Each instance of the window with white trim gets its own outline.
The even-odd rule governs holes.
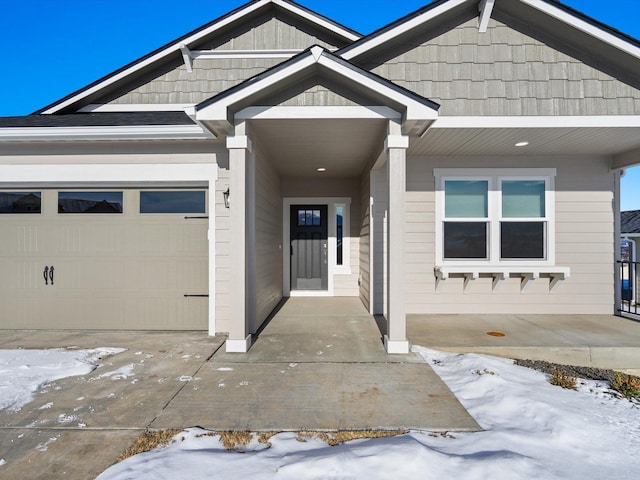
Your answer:
[[[436,193],[436,265],[554,265],[554,185],[555,169],[435,169],[437,186]]]

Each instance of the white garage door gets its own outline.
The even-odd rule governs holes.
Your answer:
[[[164,190],[112,189],[105,190],[76,189],[72,190],[27,189],[0,192],[0,328],[52,329],[204,330],[208,327],[208,290],[206,190]]]

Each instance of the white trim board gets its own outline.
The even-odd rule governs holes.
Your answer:
[[[540,0],[521,0],[522,3],[526,4],[584,32],[635,57],[640,59],[640,48],[625,40],[604,30],[593,24],[585,21],[574,15],[546,1]]]
[[[0,128],[0,141],[81,141],[104,140],[171,140],[200,139],[204,140],[215,138],[213,134],[198,125],[157,125],[153,126],[89,126],[67,127],[18,127]]]
[[[459,6],[469,2],[469,0],[452,0],[442,4],[423,13],[400,24],[394,28],[363,42],[359,46],[352,48],[347,47],[348,50],[341,55],[345,60],[351,60],[368,51],[390,40],[419,26],[424,23],[437,17]]]
[[[322,17],[313,14],[306,10],[301,8],[294,4],[283,0],[259,0],[246,5],[232,14],[225,16],[207,28],[196,32],[189,36],[173,43],[155,54],[144,60],[136,63],[115,75],[109,76],[92,87],[81,91],[67,99],[53,105],[41,113],[48,114],[55,113],[97,92],[166,57],[175,53],[181,53],[180,48],[183,45],[187,46],[231,24],[245,16],[271,3],[309,21],[350,41],[356,41],[360,36],[348,30],[344,29]]]
[[[276,119],[274,120],[303,119],[384,119],[401,120],[402,114],[386,106],[254,106],[245,108],[235,114],[235,120],[249,120]]]
[[[603,128],[640,127],[640,115],[596,115],[592,116],[441,116],[437,118],[429,129],[461,128],[480,128],[484,129],[493,128]]]
[[[195,104],[189,104],[183,103],[181,104],[90,104],[83,107],[77,111],[81,113],[102,112],[159,112],[188,111],[193,110]]]

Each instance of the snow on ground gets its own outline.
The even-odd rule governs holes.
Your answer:
[[[271,438],[271,449],[254,440],[241,453],[226,451],[217,437],[207,436],[205,431],[193,428],[178,434],[171,445],[132,457],[106,470],[98,480],[151,479],[231,479],[242,478],[269,479],[444,479],[571,479],[636,478],[640,463],[640,404],[623,399],[612,393],[605,382],[581,381],[577,392],[550,385],[545,374],[514,365],[512,361],[488,356],[450,354],[414,347],[443,379],[485,431],[480,432],[439,434],[415,431],[393,438],[356,440],[334,447],[314,438],[300,443],[295,433],[281,433]]]
[[[85,375],[93,371],[97,366],[96,362],[102,357],[119,353],[125,349],[109,348],[98,348],[89,350],[74,350],[58,349],[36,350],[17,349],[13,350],[0,350],[0,409],[20,410],[22,406],[31,401],[34,393],[46,384],[59,379],[72,376]]]

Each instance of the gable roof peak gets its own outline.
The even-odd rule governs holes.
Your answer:
[[[182,49],[187,48],[205,38],[233,25],[238,24],[246,18],[251,18],[259,12],[264,12],[271,8],[278,8],[313,25],[320,31],[328,32],[337,38],[341,39],[343,45],[359,39],[362,35],[324,16],[302,6],[291,0],[252,0],[243,5],[167,44],[139,59],[127,65],[49,105],[33,113],[41,114],[68,113],[84,105],[82,102],[88,103],[87,99],[107,91],[115,85],[127,80],[127,78],[164,61],[174,55],[182,55]]]

